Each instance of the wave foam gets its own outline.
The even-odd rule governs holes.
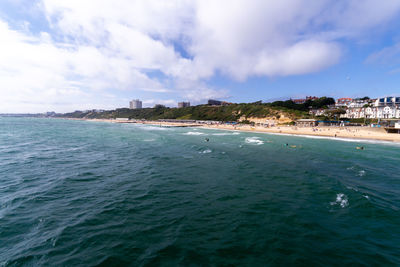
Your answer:
[[[207,149],[198,153],[203,154],[211,153],[213,151],[209,149]]]
[[[204,135],[204,133],[198,132],[186,132],[188,133],[184,133],[184,135]]]
[[[249,144],[261,145],[264,144],[264,141],[260,140],[259,141],[259,137],[247,137],[245,140],[246,143]]]
[[[400,146],[399,142],[388,141],[382,140],[365,139],[359,138],[343,138],[339,137],[323,136],[319,136],[300,134],[279,133],[265,132],[256,132],[259,133],[272,135],[285,136],[301,137],[311,139],[324,139],[340,141],[356,143],[363,143],[376,144],[383,145],[396,146]]]
[[[360,170],[356,176],[362,177],[365,176],[366,173],[365,170]]]
[[[234,135],[238,135],[241,133],[235,132],[231,133],[215,133],[211,135],[218,136],[227,136]]]
[[[347,207],[349,204],[348,198],[345,194],[341,193],[340,193],[338,194],[337,194],[335,202],[332,202],[329,204],[334,205],[339,205],[343,208]]]
[[[164,131],[169,130],[169,128],[158,126],[150,126],[144,125],[136,126],[137,125],[133,126],[142,130],[151,131]]]

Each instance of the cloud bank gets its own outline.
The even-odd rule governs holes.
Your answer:
[[[210,80],[219,75],[238,81],[244,81],[250,77],[258,76],[275,77],[306,74],[320,71],[339,62],[345,55],[345,43],[349,40],[363,40],[371,30],[377,30],[397,16],[400,9],[400,1],[345,1],[323,0],[319,1],[293,0],[269,1],[222,0],[218,1],[204,0],[193,1],[177,0],[164,1],[154,0],[67,0],[36,0],[36,7],[41,16],[45,18],[48,25],[41,32],[30,30],[30,21],[21,21],[27,27],[18,29],[5,19],[0,17],[0,77],[1,83],[0,96],[2,100],[0,112],[57,110],[62,111],[90,108],[113,108],[124,104],[127,98],[143,94],[153,94],[152,99],[164,99],[164,103],[173,103],[173,99],[186,99],[197,102],[214,97],[222,98],[229,96],[229,90],[210,86]]]

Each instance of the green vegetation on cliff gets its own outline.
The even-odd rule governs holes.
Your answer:
[[[154,108],[132,109],[124,108],[113,110],[100,112],[92,111],[79,111],[63,114],[62,117],[78,118],[99,119],[125,118],[136,119],[156,120],[161,119],[176,119],[199,120],[235,121],[240,119],[255,118],[263,118],[270,117],[278,118],[284,115],[291,119],[305,118],[309,117],[308,113],[309,107],[323,107],[332,104],[333,99],[327,98],[320,98],[319,100],[313,101],[308,101],[304,104],[295,104],[292,100],[284,101],[279,101],[271,103],[261,103],[261,101],[252,103],[235,104],[224,106],[215,106],[203,105],[181,108],[169,108],[161,106]]]

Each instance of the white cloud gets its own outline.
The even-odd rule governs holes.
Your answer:
[[[337,63],[345,54],[343,39],[350,40],[364,40],[371,30],[378,31],[382,25],[391,21],[399,13],[400,1],[389,0],[382,2],[371,0],[362,1],[354,0],[345,1],[325,0],[318,1],[296,0],[267,1],[261,0],[246,1],[242,0],[172,0],[168,1],[150,0],[37,0],[43,16],[47,18],[51,30],[38,34],[29,33],[29,29],[36,26],[29,22],[20,22],[29,26],[20,32],[12,29],[7,22],[0,20],[0,78],[2,82],[0,97],[8,103],[0,106],[0,112],[20,111],[22,106],[38,112],[52,109],[66,111],[80,105],[90,108],[115,107],[125,101],[127,93],[122,97],[107,98],[107,94],[118,91],[131,92],[133,97],[141,92],[153,92],[155,99],[160,99],[157,94],[167,94],[175,98],[183,98],[197,102],[209,98],[224,98],[229,96],[229,90],[209,86],[209,79],[218,74],[242,81],[254,76],[284,76],[305,74],[319,71]]]
[[[118,102],[111,103],[106,98],[100,99],[98,92],[111,88],[117,88],[123,90],[130,90],[134,87],[138,90],[156,92],[168,92],[158,80],[149,78],[146,74],[137,69],[125,59],[105,53],[99,48],[88,45],[77,45],[54,42],[48,33],[43,33],[38,36],[28,35],[10,29],[7,23],[0,21],[0,35],[2,39],[0,43],[0,77],[1,81],[0,96],[3,103],[0,107],[0,112],[36,112],[48,110],[59,110],[66,111],[74,107],[93,105],[97,107],[104,107],[113,108],[118,106]]]

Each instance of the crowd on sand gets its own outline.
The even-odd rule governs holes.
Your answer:
[[[247,124],[225,124],[221,123],[217,124],[198,124],[177,123],[171,122],[149,121],[136,121],[133,123],[149,124],[153,125],[177,127],[192,126],[214,129],[233,130],[251,132],[271,133],[297,135],[306,135],[327,137],[340,138],[363,139],[400,142],[400,134],[394,133],[388,133],[382,128],[375,128],[363,126],[352,126],[348,127],[330,126],[302,127],[292,126],[289,125],[279,126],[280,125],[267,127],[263,126],[254,126]],[[102,119],[92,119],[89,121],[118,122],[117,120]]]

